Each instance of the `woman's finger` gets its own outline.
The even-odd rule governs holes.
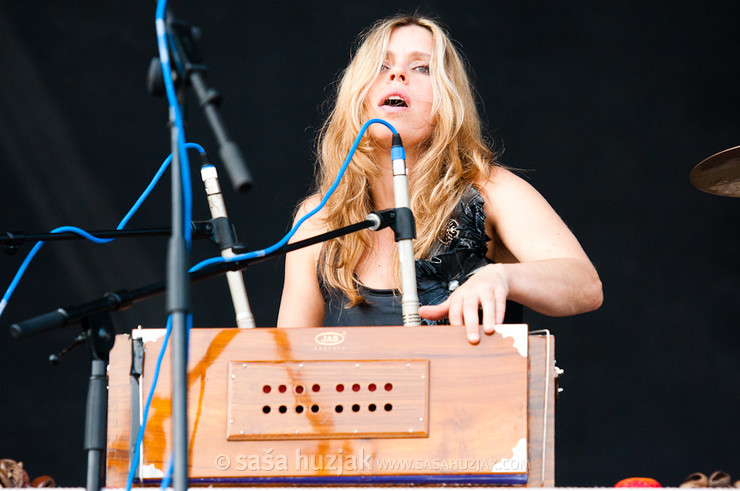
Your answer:
[[[480,330],[479,307],[479,300],[477,295],[462,297],[464,323],[466,330],[468,341],[473,344],[475,344],[480,341]]]
[[[498,311],[496,301],[494,295],[483,295],[480,302],[482,313],[483,329],[486,334],[493,334],[495,331],[495,327],[498,316],[497,315]]]

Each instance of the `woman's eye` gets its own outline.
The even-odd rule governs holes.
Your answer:
[[[391,68],[386,64],[384,64],[382,65],[380,70],[383,71],[389,70]]]
[[[413,69],[421,73],[428,74],[430,73],[429,65],[421,65],[419,66],[413,68]]]

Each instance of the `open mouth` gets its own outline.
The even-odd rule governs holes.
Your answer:
[[[393,95],[384,100],[382,106],[399,107],[408,107],[408,106],[404,99],[397,95]]]

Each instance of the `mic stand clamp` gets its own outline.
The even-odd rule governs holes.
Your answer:
[[[5,232],[0,238],[0,243],[3,243],[5,246],[5,253],[8,255],[12,255],[19,251],[19,247],[20,242],[17,238],[18,232]]]
[[[228,217],[211,218],[209,221],[212,225],[210,241],[217,245],[220,251],[227,249],[231,250],[236,254],[245,253],[249,251],[246,244],[238,243],[234,226]]]
[[[87,335],[83,332],[76,336],[71,344],[63,349],[58,353],[54,353],[50,355],[48,359],[51,364],[56,365],[60,363],[62,358],[79,345],[83,344],[88,340]]]

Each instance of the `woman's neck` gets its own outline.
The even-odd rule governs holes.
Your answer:
[[[373,205],[375,209],[380,210],[395,207],[392,164],[389,149],[377,148],[373,154],[373,159],[378,167],[380,172],[378,177],[371,183],[370,188],[371,197],[373,201]],[[406,151],[406,166],[410,184],[412,179],[411,172],[416,161],[416,152],[412,152]]]

